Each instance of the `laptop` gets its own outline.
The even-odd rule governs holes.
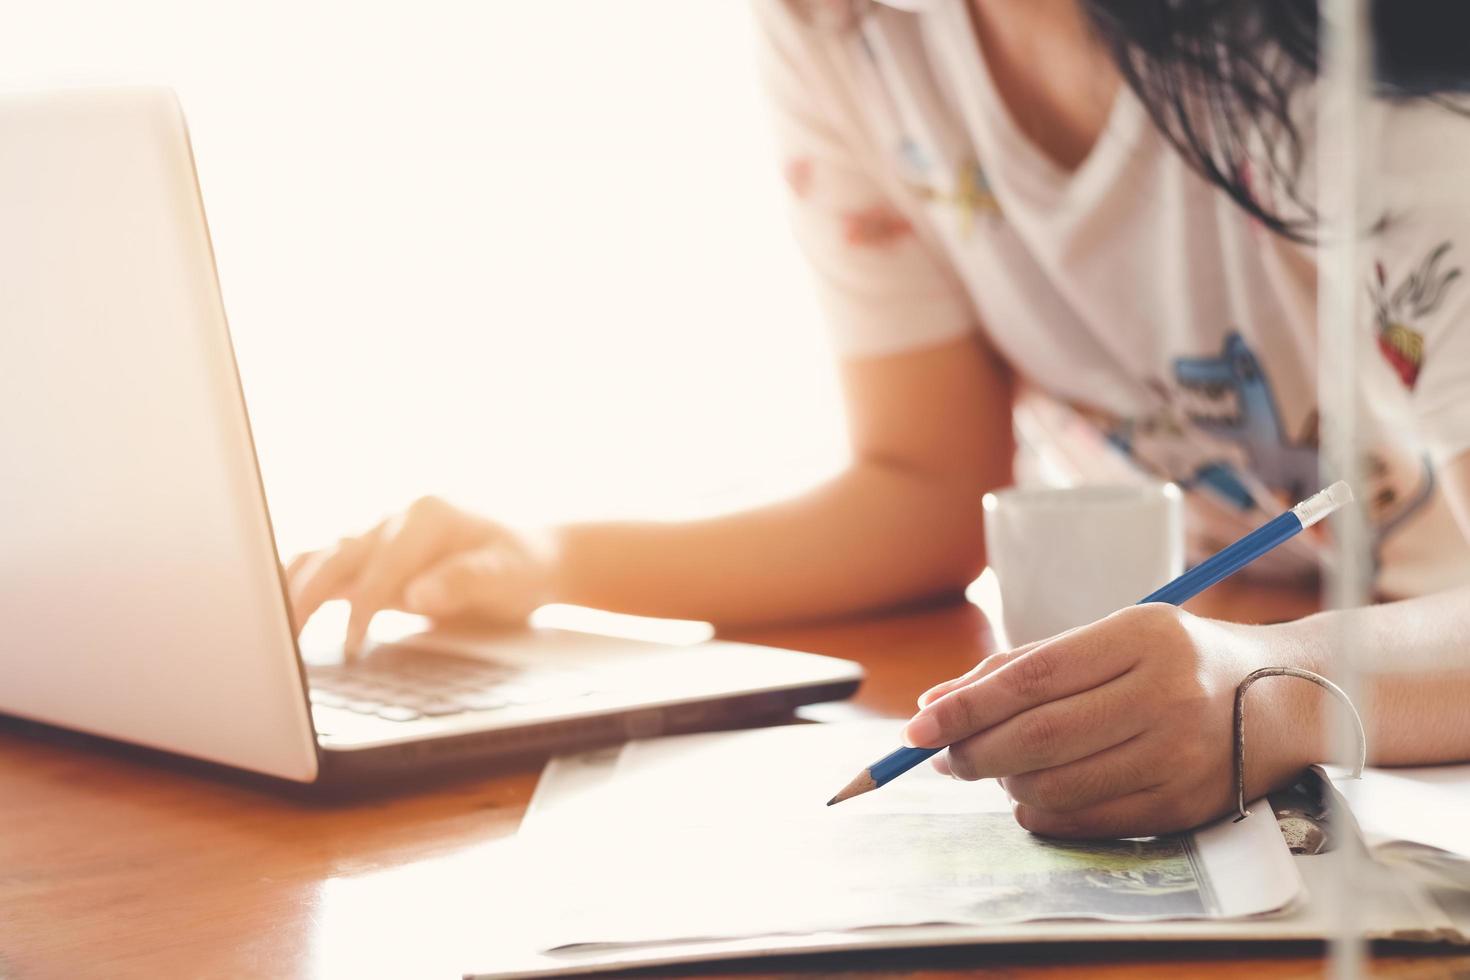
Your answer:
[[[442,764],[470,764],[634,737],[741,723],[851,694],[862,679],[859,666],[839,659],[729,642],[668,646],[573,631],[520,630],[490,635],[427,632],[376,646],[357,662],[307,664],[298,650],[216,276],[211,246],[182,111],[167,89],[121,89],[0,97],[0,523],[0,713],[304,784],[403,776]]]

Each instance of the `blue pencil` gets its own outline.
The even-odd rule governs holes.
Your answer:
[[[1231,544],[1141,600],[1139,604],[1162,602],[1178,605],[1232,574],[1324,518],[1353,499],[1351,490],[1345,482],[1340,481],[1305,500]],[[828,806],[874,790],[940,752],[942,748],[901,747],[864,770],[828,802]]]

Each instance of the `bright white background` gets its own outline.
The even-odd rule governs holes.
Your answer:
[[[837,398],[821,325],[785,220],[783,195],[754,62],[751,16],[740,0],[443,0],[390,3],[48,2],[10,5],[0,37],[0,88],[123,82],[165,83],[177,89],[189,119],[225,297],[281,546],[288,553],[363,527],[422,493],[439,493],[510,520],[540,521],[606,514],[672,517],[715,510],[790,490],[839,464],[843,449]]]

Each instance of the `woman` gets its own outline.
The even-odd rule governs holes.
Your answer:
[[[583,524],[524,534],[428,499],[366,534],[296,560],[288,571],[299,622],[333,596],[351,599],[350,650],[378,608],[515,621],[548,600],[724,623],[840,615],[958,591],[984,567],[979,496],[1011,481],[1015,413],[1025,411],[1046,452],[1084,477],[1118,458],[1187,487],[1200,551],[1235,536],[1317,484],[1311,119],[1317,11],[1310,0],[906,0],[902,2],[757,2],[799,235],[820,280],[847,396],[853,462],[836,479],[800,498],[730,517],[682,524]],[[1278,663],[1327,670],[1326,646],[1346,619],[1383,666],[1371,679],[1370,749],[1380,765],[1470,758],[1470,322],[1470,284],[1461,280],[1470,210],[1393,195],[1389,182],[1364,284],[1374,299],[1374,359],[1364,365],[1363,403],[1377,426],[1369,466],[1379,595],[1398,601],[1266,627],[1223,624],[1160,605],[1134,607],[1050,640],[1002,653],[926,694],[906,736],[916,746],[952,745],[935,763],[962,779],[1000,776],[1028,830],[1060,836],[1141,835],[1195,826],[1229,808],[1231,693],[1252,668]],[[1431,24],[1406,2],[1379,5],[1380,68],[1394,98],[1378,103],[1386,168],[1450,171],[1470,159],[1470,123],[1436,97],[1463,67],[1434,40],[1465,37],[1464,24]],[[1264,792],[1321,757],[1323,693],[1290,680],[1257,684],[1251,791]]]

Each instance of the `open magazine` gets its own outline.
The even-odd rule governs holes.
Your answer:
[[[1350,834],[1329,854],[1289,856],[1267,801],[1255,801],[1247,821],[1221,823],[1178,838],[1107,845],[1053,845],[1020,832],[994,783],[958,784],[921,767],[880,789],[828,810],[825,796],[862,766],[891,749],[898,724],[882,721],[656,739],[560,758],[548,764],[518,836],[511,881],[495,881],[497,891],[518,897],[513,910],[497,906],[495,935],[469,975],[494,980],[572,975],[717,960],[845,951],[1027,942],[1290,941],[1327,939],[1340,925],[1328,897],[1340,891],[1341,863],[1358,844]],[[1402,862],[1379,860],[1357,869],[1357,917],[1365,938],[1470,943],[1470,888],[1407,873]],[[1363,836],[1376,858],[1391,853],[1393,832],[1423,841],[1406,852],[1420,857],[1432,847],[1435,869],[1443,873],[1468,825],[1458,817],[1470,786],[1470,769],[1430,771],[1412,806],[1392,805],[1403,788],[1381,780],[1354,781]]]
[[[546,914],[534,930],[541,948],[699,940],[926,924],[986,924],[1063,919],[1123,921],[1234,918],[1274,913],[1299,899],[1303,885],[1267,806],[1247,821],[1222,823],[1187,835],[1126,841],[1068,842],[1038,839],[1015,824],[1008,800],[994,781],[963,785],[922,767],[871,793],[829,810],[825,798],[853,772],[892,747],[897,727],[890,721],[807,725],[637,741],[618,749],[556,759],[548,768],[519,835],[528,859],[539,870],[532,888]]]

